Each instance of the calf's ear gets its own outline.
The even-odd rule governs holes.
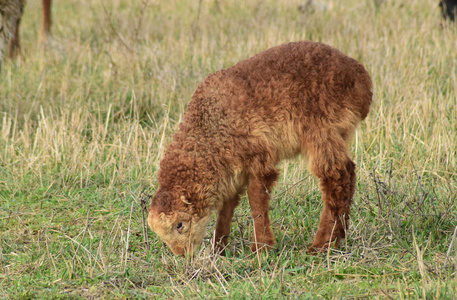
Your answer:
[[[186,199],[184,195],[180,195],[182,196],[180,198],[182,202],[188,205],[191,205],[191,202],[190,202]]]

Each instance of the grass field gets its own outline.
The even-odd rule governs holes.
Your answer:
[[[236,0],[53,1],[53,41],[44,48],[37,46],[40,17],[40,1],[29,0],[23,17],[21,31],[23,47],[21,60],[5,61],[0,76],[0,298],[192,298],[275,299],[280,298],[323,299],[454,299],[457,294],[457,51],[457,29],[455,25],[442,23],[436,0],[413,1],[323,0],[312,8],[299,10],[306,0]],[[211,228],[198,255],[191,259],[177,257],[146,227],[142,192],[153,194],[157,187],[156,177],[159,161],[197,85],[210,73],[238,62],[272,46],[302,39],[324,42],[359,60],[371,74],[374,85],[374,102],[369,116],[359,127],[352,147],[358,178],[347,241],[340,249],[311,257],[306,251],[316,231],[322,205],[317,181],[308,172],[304,161],[289,161],[280,165],[281,176],[273,195],[271,213],[278,246],[267,254],[256,255],[249,251],[253,223],[246,197],[235,213],[228,257],[210,256]]]

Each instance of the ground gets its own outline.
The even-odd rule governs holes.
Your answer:
[[[27,3],[22,25],[23,56],[16,61],[5,60],[0,76],[0,298],[322,298],[403,298],[452,299],[457,292],[456,265],[457,109],[455,41],[457,30],[454,24],[442,23],[437,1],[322,1],[303,10],[304,1],[214,1],[78,1],[55,2],[53,8],[53,39],[46,48],[36,48],[40,26],[40,0]],[[230,250],[226,258],[209,255],[210,233],[204,241],[202,251],[192,259],[177,258],[146,226],[142,208],[143,193],[155,193],[158,163],[197,85],[211,72],[227,67],[274,45],[302,39],[324,42],[359,60],[368,70],[374,82],[374,101],[369,115],[356,132],[351,151],[357,166],[358,180],[347,240],[339,250],[316,256],[307,255],[306,249],[312,242],[322,208],[317,182],[306,169],[306,161],[283,162],[279,182],[272,196],[271,218],[277,241],[277,247],[264,255],[250,253],[252,222],[246,197],[236,211],[230,239]]]

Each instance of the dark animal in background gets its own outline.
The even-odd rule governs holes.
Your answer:
[[[348,143],[358,123],[367,116],[372,100],[372,83],[369,75],[361,64],[332,47],[319,43],[303,41],[290,43],[271,48],[228,69],[219,71],[207,77],[195,92],[181,123],[161,162],[158,176],[159,188],[151,202],[148,220],[150,227],[162,238],[175,254],[182,255],[195,252],[205,234],[207,226],[213,213],[218,214],[214,238],[217,252],[222,251],[227,243],[235,207],[239,204],[241,194],[247,190],[254,226],[253,251],[274,246],[275,238],[270,224],[269,213],[270,194],[278,176],[276,166],[281,160],[294,157],[300,154],[308,158],[310,170],[319,178],[324,206],[316,236],[309,252],[324,251],[330,246],[337,246],[345,236],[356,182],[355,165],[350,157]]]
[[[25,4],[25,0],[0,0],[0,43],[0,68],[3,61],[4,49],[9,42],[9,56],[12,58],[16,57],[20,52],[20,46],[19,27]],[[51,19],[51,0],[42,0],[42,23],[40,35],[40,40],[45,43],[50,35]]]
[[[302,4],[303,5],[298,5],[298,10],[303,13],[312,13],[316,11],[326,11],[328,10],[327,6],[323,3],[322,2],[318,2],[311,0],[307,0],[306,3]]]
[[[443,18],[446,19],[448,19],[452,21],[455,21],[455,17],[457,10],[457,0],[444,0],[440,1],[439,5],[441,9]]]

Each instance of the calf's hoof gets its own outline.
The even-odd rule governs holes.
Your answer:
[[[227,246],[222,244],[217,244],[213,249],[213,253],[217,255],[224,256],[226,256],[226,253],[225,253]]]
[[[315,255],[319,253],[324,253],[328,251],[328,243],[327,243],[323,245],[314,245],[314,244],[307,249],[308,253],[312,255]]]
[[[251,246],[251,250],[254,252],[265,252],[274,247],[275,246],[275,242],[268,242],[266,243],[253,243]]]

